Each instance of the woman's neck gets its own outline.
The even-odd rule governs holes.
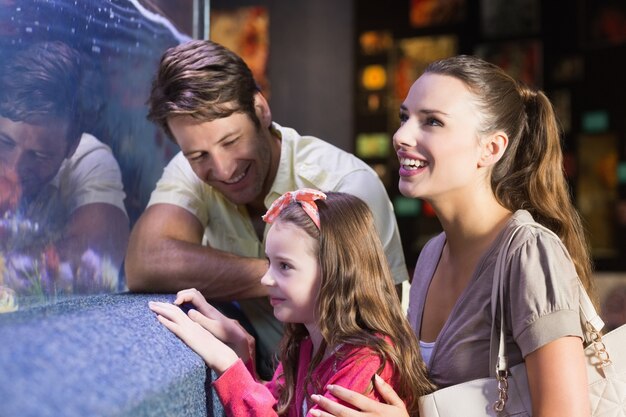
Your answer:
[[[461,254],[468,251],[472,252],[487,245],[492,242],[512,215],[511,211],[501,205],[493,195],[481,196],[468,196],[462,203],[458,201],[452,204],[433,203],[438,218],[445,232],[448,249],[451,254]]]

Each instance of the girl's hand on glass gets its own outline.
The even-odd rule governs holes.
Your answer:
[[[173,304],[160,302],[149,302],[149,308],[157,314],[157,320],[178,337],[200,356],[202,357],[206,364],[214,370],[220,375],[236,362],[238,357],[234,351],[201,325],[189,317],[177,306]],[[201,315],[197,310],[196,314]]]
[[[190,309],[187,314],[189,318],[200,325],[214,336],[232,348],[239,357],[245,362],[251,359],[254,360],[255,344],[254,338],[242,327],[238,321],[229,318],[225,316],[218,310],[207,302],[205,298],[198,290],[192,288],[184,290],[178,292],[174,304],[180,306],[186,303],[192,304],[195,309]]]
[[[333,401],[330,399],[316,394],[311,397],[314,403],[318,404],[324,411],[320,410],[311,410],[310,413],[316,417],[409,417],[404,403],[391,386],[386,383],[377,375],[375,375],[374,382],[375,389],[382,397],[386,403],[382,403],[350,390],[337,385],[329,386],[328,389],[335,397],[353,406],[355,409],[350,408]]]

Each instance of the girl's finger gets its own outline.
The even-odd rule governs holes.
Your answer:
[[[207,317],[199,312],[195,310],[190,310],[188,313],[189,318],[217,337],[218,339],[223,340],[225,337],[225,333],[223,327],[220,323],[212,319]]]
[[[187,317],[183,311],[178,307],[172,304],[159,302],[149,302],[149,308],[154,312],[172,321],[179,322],[186,319]]]
[[[165,307],[164,309],[165,303],[150,301],[148,304],[149,308],[154,312],[159,314],[166,311]]]
[[[177,336],[178,336],[178,325],[175,323],[169,320],[165,317],[161,315],[158,314],[156,319],[170,331]]]
[[[212,319],[217,320],[227,319],[227,317],[223,315],[220,311],[209,303],[205,302],[199,311],[206,316]]]
[[[185,302],[192,302],[192,301],[198,292],[195,288],[192,288],[188,289],[182,290],[177,293],[176,301],[175,299],[174,304],[179,305]]]

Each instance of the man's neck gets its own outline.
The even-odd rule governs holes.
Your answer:
[[[248,211],[250,215],[256,214],[263,215],[267,209],[265,205],[265,198],[269,193],[276,178],[280,162],[281,152],[281,137],[280,132],[276,130],[272,125],[269,129],[270,141],[270,166],[263,188],[263,192],[253,201],[246,205]]]
[[[262,242],[263,240],[265,228],[265,223],[262,219],[262,217],[265,213],[266,209],[263,203],[259,208],[258,204],[248,204],[246,206],[252,225],[259,240]]]
[[[246,204],[246,208],[250,217],[252,218],[261,216],[265,214],[266,208],[264,204],[264,199],[260,201],[255,201],[248,204]]]
[[[263,188],[263,192],[253,201],[245,205],[258,237],[262,242],[265,226],[265,224],[261,218],[265,213],[267,209],[265,205],[265,199],[274,183],[280,162],[281,150],[281,134],[271,125],[269,129],[270,141],[270,167],[266,181]]]
[[[276,178],[276,177],[280,163],[282,142],[282,138],[280,132],[270,125],[269,132],[271,141],[270,144],[270,168],[268,174],[268,180],[265,187],[266,189],[262,198],[260,202],[260,206],[264,208],[264,201],[265,197],[269,192]]]

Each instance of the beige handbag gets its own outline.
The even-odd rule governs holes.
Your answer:
[[[490,377],[473,380],[441,389],[420,398],[420,417],[477,417],[532,416],[532,410],[527,377],[524,363],[508,368],[505,340],[504,305],[497,300],[503,300],[503,275],[507,253],[514,236],[523,227],[536,227],[555,235],[550,230],[537,223],[525,223],[514,229],[505,246],[501,249],[497,259],[492,294],[492,309],[491,362],[496,364]],[[586,330],[585,339],[591,413],[592,417],[626,417],[626,324],[603,336],[599,333],[604,325],[581,283],[580,309],[581,320]],[[500,331],[496,331],[495,321],[497,305],[500,305]],[[494,354],[497,349],[497,359]]]

